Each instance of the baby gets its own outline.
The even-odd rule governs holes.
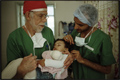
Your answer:
[[[45,60],[45,64],[46,63],[48,64],[44,66],[46,67],[43,67],[40,65],[37,66],[42,69],[40,70],[43,72],[48,72],[52,74],[53,74],[53,78],[58,79],[65,79],[68,75],[67,69],[64,69],[63,64],[64,66],[64,62],[68,55],[66,54],[69,54],[69,46],[70,48],[69,43],[66,42],[62,39],[57,39],[55,42],[54,47],[52,51],[47,51],[43,52],[42,56]],[[39,61],[38,62],[39,64]]]
[[[45,59],[45,63],[48,63],[49,60],[52,60],[54,64],[50,63],[47,65],[44,66],[46,67],[42,67],[39,63],[40,63],[39,59],[37,62],[38,62],[38,67],[42,69],[40,70],[43,72],[48,72],[52,74],[53,76],[53,78],[58,79],[63,79],[67,77],[68,73],[67,74],[67,69],[64,69],[63,64],[64,66],[64,62],[67,57],[67,54],[70,54],[69,53],[69,47],[70,47],[69,43],[66,42],[62,39],[57,39],[54,44],[54,46],[53,51],[47,51],[43,52],[42,57]],[[11,61],[7,66],[2,72],[2,79],[10,79],[15,76],[16,72],[17,72],[17,68],[20,64],[23,58],[18,58],[18,59]],[[36,79],[37,76],[36,71],[37,70],[34,70],[28,73],[24,76],[24,79]],[[58,64],[58,62],[60,63],[62,64]],[[65,54],[66,52],[68,53],[66,54]]]

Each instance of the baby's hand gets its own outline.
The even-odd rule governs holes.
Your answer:
[[[44,64],[45,60],[46,59],[42,59],[37,61],[37,65],[40,64],[43,68],[45,66],[45,62]]]
[[[65,54],[69,54],[71,53],[67,50],[61,53]]]

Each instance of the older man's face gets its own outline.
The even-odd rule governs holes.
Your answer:
[[[47,11],[35,11],[34,10],[33,15],[31,19],[30,23],[35,31],[37,32],[41,32],[44,27],[46,21],[47,21],[46,17],[47,13]]]

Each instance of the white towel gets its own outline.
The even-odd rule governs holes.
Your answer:
[[[2,72],[2,77],[1,75],[2,79],[11,79],[16,75],[18,66],[19,66],[23,59],[24,58],[18,58],[18,59],[11,61],[5,68]],[[36,79],[36,70],[34,70],[28,73],[24,76],[24,79]]]
[[[1,75],[2,79],[12,79],[15,75],[17,71],[17,69],[23,59],[24,58],[21,58],[14,60],[10,62],[2,72],[2,77]]]

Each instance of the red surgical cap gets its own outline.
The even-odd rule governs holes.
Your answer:
[[[46,8],[47,10],[47,6],[45,2],[45,1],[24,1],[23,12],[24,15],[27,11],[30,11],[36,9],[42,9]]]

